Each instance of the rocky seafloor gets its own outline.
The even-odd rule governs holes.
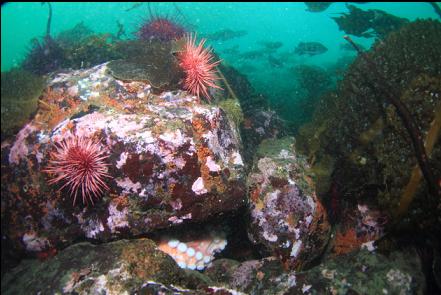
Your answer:
[[[8,294],[425,294],[428,278],[436,279],[438,240],[434,239],[424,249],[397,237],[403,227],[415,230],[415,236],[422,237],[438,225],[435,207],[420,229],[411,226],[422,214],[412,209],[392,227],[395,206],[401,196],[416,162],[397,116],[388,104],[384,109],[374,101],[375,92],[363,83],[363,62],[357,59],[342,85],[334,106],[318,108],[312,123],[303,127],[298,138],[288,136],[276,114],[261,105],[253,105],[253,96],[239,82],[244,79],[231,68],[221,67],[233,89],[238,90],[239,99],[233,98],[228,91],[218,91],[214,103],[203,102],[182,90],[155,86],[147,80],[122,78],[108,62],[85,69],[57,71],[48,75],[35,110],[15,135],[2,137],[1,227],[2,231],[2,269],[1,292]],[[410,24],[373,49],[371,53],[384,74],[398,81],[402,73],[402,100],[414,106],[427,138],[438,124],[440,96],[439,54],[415,58],[434,46],[418,47],[412,42],[403,42],[413,33],[423,31],[438,43],[441,30],[438,23],[429,21]],[[69,138],[88,138],[105,152],[106,188],[92,204],[78,198],[75,203],[68,188],[52,182],[48,170],[61,143]],[[400,53],[407,57],[407,64],[416,77],[391,66],[403,62]],[[438,168],[439,138],[434,143],[432,163]],[[414,197],[418,202],[427,191],[422,179]],[[363,103],[358,102],[349,86],[363,92],[367,98]],[[394,49],[407,43],[412,54]],[[395,172],[392,167],[396,157],[403,158]],[[400,175],[399,181],[387,180],[388,176]],[[338,118],[336,109],[345,109]],[[375,112],[364,115],[369,108]]]

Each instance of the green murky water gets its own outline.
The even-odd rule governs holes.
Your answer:
[[[302,106],[301,100],[305,93],[297,81],[292,69],[299,65],[313,65],[338,72],[330,75],[339,75],[347,63],[355,56],[354,52],[346,50],[347,45],[342,38],[344,34],[332,18],[348,11],[345,3],[334,3],[323,11],[313,12],[303,2],[295,3],[193,3],[151,3],[151,9],[154,14],[167,15],[180,21],[190,30],[208,38],[208,42],[225,63],[232,65],[248,77],[255,89],[267,96],[271,106],[287,120],[294,112],[298,117],[303,115],[296,110]],[[53,13],[50,35],[55,36],[61,32],[71,29],[80,22],[95,32],[117,34],[122,24],[125,34],[121,38],[134,39],[142,21],[149,16],[147,3],[126,2],[128,3],[52,3]],[[1,67],[2,71],[21,65],[29,49],[31,39],[45,36],[48,13],[48,6],[38,3],[9,3],[2,6]],[[415,3],[376,3],[354,4],[364,10],[378,9],[394,15],[411,20],[437,17],[432,7],[426,3]],[[296,46],[301,42],[319,42],[327,48],[326,53],[315,55],[298,55],[294,53]],[[264,42],[281,42],[281,46],[270,54],[261,54],[264,47]],[[353,38],[366,49],[374,42],[374,38]],[[216,33],[231,29],[233,34],[220,35]],[[293,124],[298,125],[303,119]]]

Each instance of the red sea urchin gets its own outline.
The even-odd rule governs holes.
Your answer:
[[[158,17],[150,20],[143,24],[137,33],[139,39],[144,40],[149,40],[156,39],[162,41],[169,41],[180,38],[185,34],[184,28],[170,20],[166,18],[162,18]]]
[[[104,161],[109,155],[105,155],[106,150],[99,143],[88,138],[79,137],[75,136],[67,139],[56,145],[56,150],[52,152],[48,167],[42,171],[54,176],[48,183],[52,185],[59,182],[63,183],[61,190],[67,186],[73,199],[73,206],[75,204],[78,193],[80,190],[84,204],[88,204],[89,199],[93,205],[93,198],[98,198],[105,191],[110,189],[103,179],[111,177],[107,172],[107,168],[108,164]]]
[[[149,17],[143,23],[136,34],[140,40],[151,41],[149,40],[170,41],[182,38],[186,32],[185,26],[181,25],[182,22],[178,20],[181,13],[175,5],[175,9],[180,13],[175,15],[176,17],[154,15],[151,10],[150,3],[148,3]]]
[[[219,79],[216,74],[216,67],[221,61],[213,61],[214,56],[212,54],[211,49],[203,49],[206,39],[202,39],[198,45],[196,45],[196,37],[191,34],[187,34],[185,37],[185,44],[183,50],[178,53],[179,65],[185,71],[184,88],[199,98],[200,98],[201,94],[205,96],[210,101],[210,96],[208,92],[208,87],[212,87],[220,89],[222,88],[213,83]]]

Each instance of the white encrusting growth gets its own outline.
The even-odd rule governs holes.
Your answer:
[[[290,255],[292,257],[297,257],[298,254],[300,250],[302,243],[303,242],[299,240],[297,241],[296,241],[292,247],[292,249]]]
[[[204,194],[208,192],[204,185],[202,177],[200,177],[193,183],[192,188],[193,192],[198,195]]]
[[[213,172],[217,172],[221,170],[221,167],[217,164],[216,163],[212,158],[211,156],[208,156],[206,160],[206,164],[210,171]]]

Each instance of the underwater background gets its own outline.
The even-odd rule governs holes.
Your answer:
[[[271,106],[281,114],[283,118],[292,120],[292,114],[301,117],[305,115],[299,112],[298,102],[304,96],[290,68],[303,64],[319,66],[326,69],[344,66],[356,54],[342,47],[346,42],[341,38],[344,34],[332,18],[348,10],[345,3],[333,3],[328,9],[312,14],[304,3],[226,3],[180,3],[179,9],[185,17],[185,24],[202,36],[225,30],[244,32],[242,36],[227,36],[226,40],[208,40],[207,44],[212,45],[215,51],[225,63],[231,64],[248,77],[254,88],[267,96]],[[118,22],[123,25],[126,33],[123,38],[133,38],[141,22],[146,16],[146,3],[132,9],[134,3],[54,3],[51,33],[55,35],[71,28],[80,22],[95,32],[116,34],[118,30]],[[11,3],[2,7],[2,27],[14,29],[3,30],[2,39],[2,72],[18,65],[25,58],[31,39],[44,36],[46,28],[47,8],[38,3]],[[412,2],[406,3],[385,2],[357,4],[364,9],[379,9],[396,16],[413,20],[420,18],[437,18],[436,11],[427,3]],[[239,54],[263,49],[259,42],[281,42],[282,45],[274,56],[276,64],[271,65],[266,56],[243,58]],[[294,48],[298,43],[316,41],[322,43],[328,50],[323,54],[311,56],[294,54]],[[155,13],[170,15],[177,14],[173,3],[152,3]],[[373,44],[374,38],[360,38],[353,38],[367,49]],[[306,119],[301,118],[294,123],[295,127]]]
[[[76,3],[49,2],[19,3],[2,3],[1,20],[1,168],[2,294],[40,293],[109,294],[135,293],[162,294],[438,294],[441,290],[441,13],[439,2],[329,2],[253,3],[132,2]]]

